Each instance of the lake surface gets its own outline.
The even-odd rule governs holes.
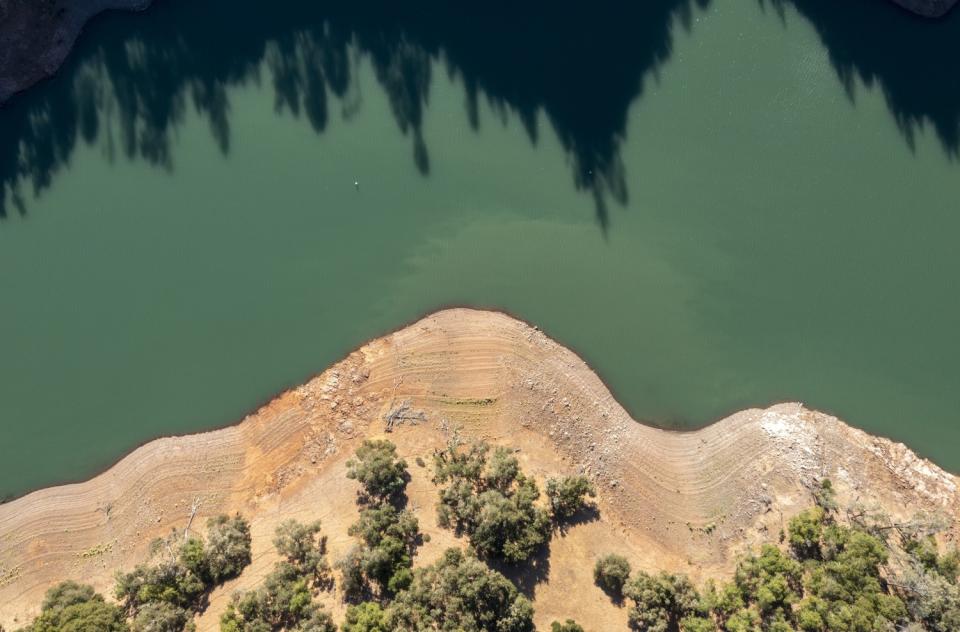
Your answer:
[[[306,380],[362,343],[444,305],[500,308],[536,324],[587,359],[637,419],[675,429],[697,428],[741,408],[794,399],[833,413],[871,432],[896,438],[951,470],[960,472],[960,165],[957,161],[960,114],[960,14],[940,23],[922,22],[882,2],[687,0],[640,3],[644,7],[491,4],[474,15],[458,14],[444,2],[413,2],[403,9],[366,0],[332,12],[273,3],[267,16],[231,3],[168,0],[143,15],[107,15],[93,22],[59,75],[0,109],[0,468],[0,496],[88,477],[147,439],[230,424],[281,390]]]

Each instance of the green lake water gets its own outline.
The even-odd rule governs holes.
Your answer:
[[[360,344],[445,305],[500,308],[531,322],[584,357],[636,419],[676,429],[698,428],[741,408],[794,399],[835,414],[868,431],[895,438],[947,468],[960,472],[960,167],[958,161],[960,14],[934,25],[879,2],[698,0],[651,2],[624,15],[619,4],[490,6],[471,16],[428,0],[402,10],[367,0],[340,11],[272,6],[269,17],[227,3],[168,0],[142,15],[107,15],[93,22],[60,74],[0,109],[0,482],[0,498],[59,482],[85,479],[149,438],[222,426],[330,365]]]

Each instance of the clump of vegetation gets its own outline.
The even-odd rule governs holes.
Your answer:
[[[329,586],[331,581],[329,564],[327,560],[327,537],[320,535],[321,525],[319,520],[305,525],[295,520],[287,520],[280,524],[276,529],[273,543],[277,551],[306,578],[316,586]]]
[[[406,484],[405,463],[397,458],[395,445],[388,441],[365,442],[358,450],[354,468],[363,467],[363,480],[391,481],[389,493],[375,494],[369,490],[363,498],[359,521],[349,527],[349,534],[361,540],[338,564],[342,577],[342,588],[349,599],[358,599],[375,594],[381,597],[388,597],[407,587],[412,580],[413,553],[422,540],[417,519],[412,512],[401,510],[390,501],[400,504]]]
[[[448,549],[435,564],[414,570],[411,585],[397,595],[387,610],[388,630],[454,630],[466,632],[530,632],[534,630],[532,605],[509,580],[477,559],[457,549]]]
[[[624,587],[624,595],[634,603],[627,613],[631,628],[645,632],[666,632],[679,629],[681,622],[690,623],[694,620],[704,620],[708,612],[697,591],[686,576],[661,572],[656,575],[651,575],[640,571]]]
[[[957,577],[960,566],[960,555],[955,548],[941,555],[934,538],[930,535],[923,537],[911,537],[906,540],[904,547],[910,557],[911,564],[899,579],[904,587],[907,608],[912,620],[921,622],[926,629],[935,632],[944,632],[960,630],[960,582]]]
[[[567,619],[563,624],[557,621],[552,622],[551,627],[551,632],[584,632],[584,628],[571,619]]]
[[[820,497],[815,506],[792,519],[787,534],[788,552],[773,545],[764,545],[758,553],[740,559],[733,580],[718,587],[710,581],[700,594],[683,575],[638,573],[623,585],[623,593],[632,603],[629,613],[630,628],[645,632],[710,632],[718,630],[729,632],[865,632],[901,630],[940,632],[960,629],[960,556],[954,551],[940,554],[933,537],[905,537],[903,549],[910,561],[904,573],[888,564],[890,545],[861,525],[840,525],[833,514],[836,504],[828,481],[821,485]],[[625,560],[608,556],[597,561],[595,583],[617,597],[606,578],[613,568],[618,582],[630,572]]]
[[[546,511],[535,504],[540,495],[536,482],[522,474],[517,460],[507,448],[498,447],[491,453],[487,443],[475,443],[464,449],[458,440],[453,439],[446,449],[435,454],[435,482],[445,486],[440,491],[438,518],[440,525],[468,535],[472,546],[480,556],[500,558],[514,563],[526,560],[548,540],[551,528],[550,518]]]
[[[353,599],[371,593],[373,586],[381,596],[393,594],[407,587],[412,579],[412,557],[421,540],[418,521],[410,511],[399,511],[391,505],[384,504],[362,509],[359,521],[350,527],[349,534],[360,538],[361,544],[353,549],[337,566],[342,573],[344,593]]]
[[[586,507],[588,503],[587,498],[595,498],[596,490],[590,481],[584,476],[568,476],[560,478],[549,478],[546,483],[546,493],[553,518],[558,521],[568,520]]]
[[[356,480],[361,484],[365,500],[380,502],[389,500],[404,490],[408,477],[407,465],[404,460],[398,459],[395,445],[387,440],[365,440],[357,450],[354,459],[347,462],[348,478]]]
[[[138,565],[131,573],[117,573],[115,592],[127,615],[133,619],[134,630],[158,629],[151,626],[154,619],[161,618],[166,621],[187,621],[202,607],[205,595],[216,585],[237,575],[250,561],[250,548],[251,540],[248,522],[238,515],[233,517],[222,515],[210,519],[207,524],[207,537],[205,541],[195,536],[185,538],[175,531],[167,538],[154,541],[151,547],[151,558],[159,558],[157,562]]]
[[[127,632],[128,628],[123,611],[115,605],[106,602],[102,595],[96,593],[92,587],[71,581],[66,581],[50,589],[47,593],[42,605],[40,615],[29,625],[20,630],[23,632]]]
[[[624,586],[629,578],[631,570],[630,564],[625,557],[614,554],[610,554],[597,559],[593,573],[595,584],[602,588],[607,594],[616,599],[622,598]]]
[[[348,606],[344,622],[341,626],[341,632],[390,632],[387,621],[387,615],[383,608],[377,602],[365,602],[360,604]]]
[[[253,591],[235,594],[220,622],[221,632],[266,632],[274,630],[286,630],[292,632],[337,632],[331,616],[313,601],[314,592],[329,587],[329,567],[326,560],[326,538],[319,537],[320,523],[316,522],[306,525],[290,520],[281,524],[276,530],[274,545],[284,558],[264,580],[263,586]]]

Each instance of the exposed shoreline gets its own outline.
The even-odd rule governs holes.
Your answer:
[[[351,519],[353,487],[343,484],[344,461],[362,437],[383,435],[385,413],[403,401],[424,414],[424,422],[398,427],[390,436],[410,461],[442,444],[451,427],[519,448],[526,467],[538,477],[562,470],[587,472],[600,487],[601,520],[573,530],[550,556],[557,575],[537,592],[537,609],[545,618],[566,595],[587,588],[563,583],[566,555],[582,555],[596,547],[626,546],[646,566],[678,569],[700,578],[729,573],[734,555],[745,547],[772,538],[784,520],[809,504],[809,487],[825,475],[834,480],[844,498],[872,497],[892,516],[908,517],[918,511],[942,512],[952,520],[952,536],[959,536],[960,480],[895,442],[870,436],[830,416],[793,404],[743,411],[697,431],[673,432],[637,424],[581,359],[534,328],[500,313],[465,309],[444,310],[367,344],[304,385],[285,392],[235,426],[199,434],[155,440],[145,444],[90,481],[35,491],[0,507],[0,605],[0,625],[11,627],[33,614],[49,584],[67,578],[82,579],[109,593],[114,568],[128,568],[143,559],[149,540],[182,523],[194,498],[204,499],[200,517],[239,510],[251,520],[255,545],[255,563],[240,579],[212,595],[210,609],[199,622],[199,630],[216,629],[216,616],[233,589],[255,584],[270,568],[269,535],[277,521],[286,517],[321,518],[330,533],[333,557],[350,545],[345,526]],[[423,562],[451,540],[450,534],[429,524],[435,493],[424,471],[414,467],[413,503],[425,509],[421,519],[436,543],[423,551]],[[595,617],[617,617],[618,611],[597,610]]]
[[[11,97],[54,75],[64,63],[89,20],[108,10],[143,11],[152,6],[153,0],[52,0],[48,2],[25,0],[0,0],[0,41],[7,43],[0,51],[0,106],[7,102]],[[945,16],[959,0],[889,0],[908,11],[926,18],[936,19]]]

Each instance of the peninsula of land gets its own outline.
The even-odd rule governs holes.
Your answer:
[[[357,519],[356,484],[346,479],[347,462],[364,439],[389,438],[410,465],[409,504],[429,538],[416,555],[415,566],[433,563],[449,546],[463,546],[462,539],[438,525],[435,509],[437,489],[426,463],[454,434],[514,448],[524,471],[539,481],[558,474],[584,474],[597,489],[597,519],[573,525],[549,544],[549,572],[530,590],[539,627],[574,611],[579,620],[592,622],[592,629],[625,629],[626,610],[596,596],[589,569],[598,556],[612,552],[627,556],[641,569],[671,569],[699,581],[730,576],[738,554],[775,539],[792,517],[811,505],[812,495],[822,479],[831,479],[841,506],[855,503],[881,511],[897,522],[922,514],[943,516],[947,541],[960,536],[960,480],[898,443],[868,435],[835,418],[792,403],[740,412],[695,432],[668,432],[633,421],[587,364],[536,328],[500,313],[467,309],[440,311],[389,335],[373,340],[307,383],[282,394],[235,426],[195,435],[158,439],[137,449],[108,470],[87,482],[39,490],[0,507],[0,625],[13,630],[35,617],[46,590],[59,581],[74,578],[110,595],[116,569],[130,569],[147,558],[150,540],[215,515],[241,513],[250,523],[253,562],[236,578],[215,589],[197,622],[199,631],[215,630],[233,592],[258,586],[278,558],[271,544],[273,531],[283,520],[322,521],[331,559],[340,559],[353,545],[347,526]],[[332,594],[322,594],[323,605],[339,620],[346,605]]]

